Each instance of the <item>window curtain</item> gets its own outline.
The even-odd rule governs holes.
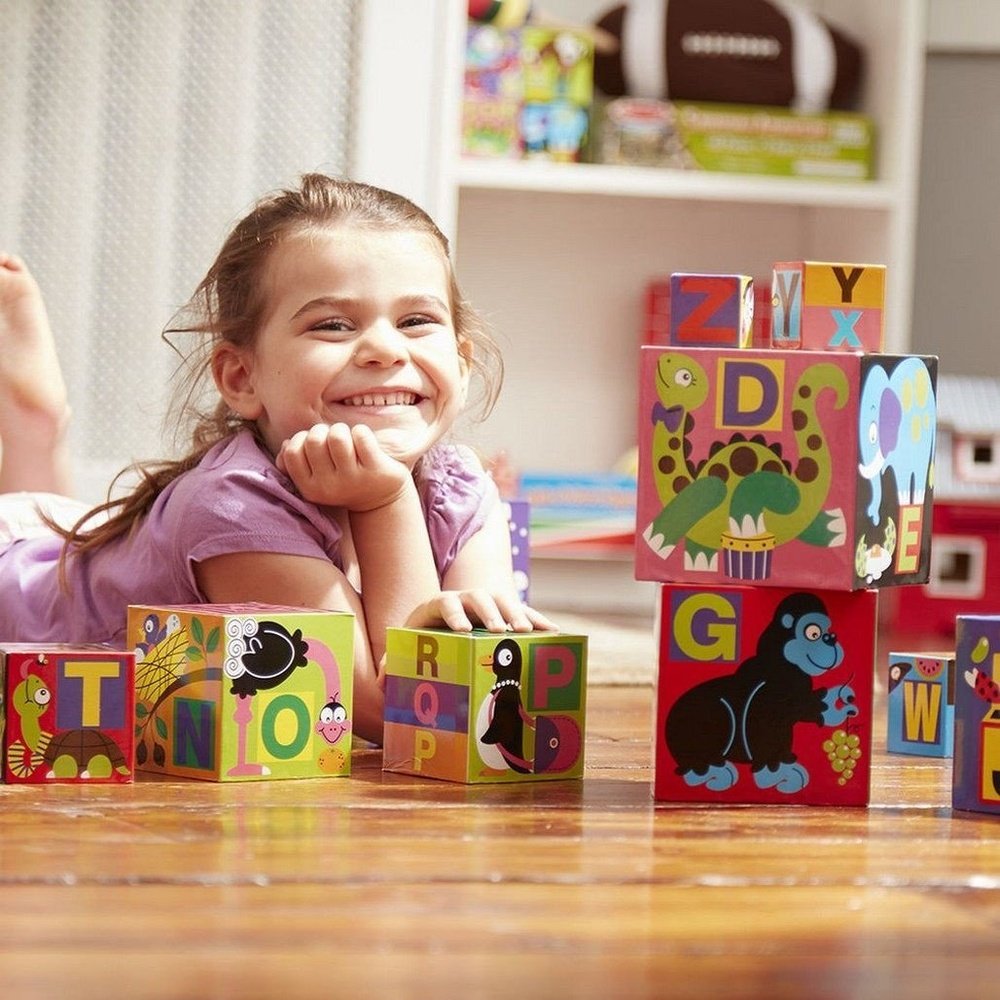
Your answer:
[[[0,247],[24,256],[43,289],[70,392],[73,417],[71,436],[78,495],[89,501],[102,500],[113,473],[134,460],[162,457],[173,450],[173,433],[162,426],[176,358],[158,334],[202,277],[231,225],[261,193],[295,182],[300,174],[314,169],[342,176],[350,171],[361,0],[3,0],[0,21]]]

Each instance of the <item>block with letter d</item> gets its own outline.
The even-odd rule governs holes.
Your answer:
[[[9,783],[82,782],[91,783],[127,783],[133,781],[134,763],[133,703],[135,654],[100,645],[40,644],[10,644],[0,645],[6,723],[3,736],[4,780]]]
[[[796,261],[774,263],[772,275],[772,311],[771,344],[777,348],[833,351],[855,351],[877,353],[883,350],[886,269],[884,265]]]
[[[494,633],[478,630],[466,634],[446,630],[389,628],[387,638],[384,743],[384,770],[467,783],[510,782],[582,777],[584,762],[587,636],[551,632]]]
[[[753,282],[751,276],[734,274],[673,273],[670,280],[670,314],[668,343],[678,346],[717,347],[741,348],[750,346],[753,334],[754,304]]]
[[[353,657],[354,615],[259,604],[234,605],[132,606],[128,612],[128,640],[136,648],[136,762],[139,769],[158,773],[220,781],[342,776],[350,774],[353,697]]]

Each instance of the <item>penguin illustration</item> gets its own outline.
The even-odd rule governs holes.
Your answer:
[[[487,765],[497,769],[510,769],[520,773],[531,773],[533,764],[524,757],[523,737],[525,723],[533,729],[535,721],[525,710],[521,702],[520,685],[522,666],[522,651],[516,640],[508,638],[500,641],[491,654],[481,661],[483,666],[491,667],[496,677],[496,682],[493,686],[480,711],[480,729],[486,728],[479,737],[481,757]]]

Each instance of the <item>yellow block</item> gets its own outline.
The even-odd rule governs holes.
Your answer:
[[[884,265],[817,262],[804,262],[803,305],[818,305],[845,308],[884,308],[886,269]]]

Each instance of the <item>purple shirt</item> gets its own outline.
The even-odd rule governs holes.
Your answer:
[[[128,604],[165,605],[206,603],[195,576],[195,564],[212,557],[239,552],[266,552],[326,559],[343,570],[340,552],[341,531],[329,511],[303,500],[250,433],[244,430],[212,447],[197,466],[168,484],[133,532],[89,553],[66,560],[68,587],[60,589],[57,569],[63,539],[53,536],[15,541],[0,550],[0,641],[120,643],[124,638]],[[498,495],[491,479],[459,448],[441,445],[424,458],[416,480],[439,575],[442,579],[463,544],[482,527]]]

